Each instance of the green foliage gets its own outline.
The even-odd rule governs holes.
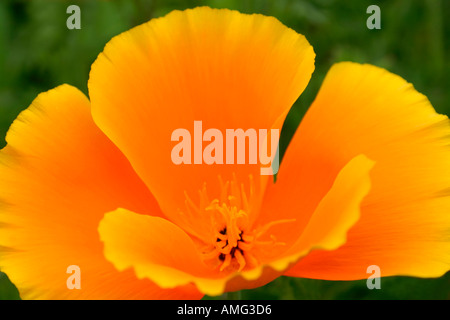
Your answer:
[[[4,273],[0,272],[0,300],[19,300],[20,298],[19,294],[16,288],[15,287]]]
[[[388,1],[360,0],[351,1],[323,0],[138,0],[83,1],[2,0],[0,4],[0,137],[4,137],[10,125],[20,111],[26,108],[37,95],[63,83],[69,83],[79,88],[87,94],[87,82],[91,65],[106,43],[114,36],[152,18],[164,15],[172,10],[207,5],[212,7],[236,9],[248,13],[259,13],[274,16],[288,26],[305,35],[316,51],[316,70],[307,89],[291,110],[282,132],[281,149],[282,154],[304,113],[314,98],[327,71],[333,63],[347,60],[375,64],[402,76],[428,97],[439,113],[450,114],[450,69],[449,54],[450,24],[447,19],[450,13],[450,1],[438,0],[392,0]],[[402,277],[382,278],[382,290],[368,290],[364,281],[348,282],[337,282],[303,279],[281,278],[262,288],[242,291],[242,298],[247,299],[450,299],[450,274],[438,279],[418,279]],[[82,30],[67,30],[66,25],[66,7],[72,3],[81,7]],[[381,7],[381,30],[370,30],[366,28],[366,9],[372,3]],[[0,299],[18,299],[17,291],[4,274],[0,274]],[[1,138],[0,148],[6,143]]]

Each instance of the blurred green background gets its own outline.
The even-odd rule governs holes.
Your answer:
[[[450,114],[450,1],[446,0],[279,0],[118,0],[102,1],[0,0],[0,148],[5,145],[4,137],[9,127],[21,110],[25,109],[38,94],[64,83],[68,83],[79,88],[87,94],[87,82],[91,64],[107,42],[114,36],[152,18],[161,16],[173,10],[206,5],[213,7],[235,9],[247,13],[259,13],[274,16],[286,25],[305,35],[316,51],[316,70],[310,83],[291,111],[283,128],[280,148],[282,154],[304,113],[314,98],[327,71],[333,63],[340,61],[353,61],[374,64],[385,68],[403,77],[429,98],[436,110],[441,113]],[[322,281],[306,279],[281,278],[262,288],[242,292],[241,297],[245,299],[450,299],[450,272],[438,279],[420,279],[404,277],[381,278],[381,290],[368,290],[365,281],[344,282]],[[67,15],[66,10],[70,4],[77,4],[81,10],[81,30],[68,30],[66,26]],[[381,7],[381,30],[369,30],[366,26],[367,15],[366,10],[371,3]],[[5,274],[0,273],[0,299],[19,299],[19,294]]]

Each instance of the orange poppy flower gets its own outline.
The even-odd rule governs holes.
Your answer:
[[[201,120],[205,128],[280,129],[289,110],[306,86],[314,69],[314,52],[305,37],[286,27],[274,18],[203,7],[184,11],[176,11],[137,27],[112,39],[93,65],[89,82],[90,102],[78,89],[65,85],[39,95],[29,108],[21,113],[7,134],[7,145],[0,153],[0,267],[18,287],[22,298],[61,299],[193,299],[261,286],[282,275],[335,280],[367,279],[367,266],[379,265],[383,276],[398,275],[438,277],[450,269],[450,201],[448,197],[450,182],[450,128],[447,117],[436,113],[426,98],[403,79],[377,67],[352,63],[339,63],[331,68],[315,101],[303,119],[286,152],[275,183],[271,176],[261,176],[259,164],[176,165],[171,161],[171,133],[178,128],[192,128],[194,121]],[[73,265],[80,267],[81,289],[68,289],[66,268]]]

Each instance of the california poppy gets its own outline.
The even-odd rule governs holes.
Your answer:
[[[259,165],[247,164],[178,165],[171,160],[171,134],[175,128],[190,128],[194,121],[201,120],[205,126],[223,131],[229,128],[280,129],[290,108],[305,88],[314,69],[314,52],[307,40],[272,17],[242,14],[235,11],[203,8],[176,11],[130,30],[112,39],[92,66],[89,83],[90,101],[74,87],[63,85],[38,96],[12,125],[6,137],[7,145],[0,153],[0,267],[18,288],[23,298],[58,299],[197,299],[203,296],[261,286],[282,275],[334,280],[366,279],[368,265],[379,265],[383,276],[398,275],[438,277],[450,269],[450,202],[448,196],[450,181],[449,123],[447,117],[436,113],[427,99],[403,79],[378,67],[347,62],[334,65],[329,72],[314,102],[303,119],[284,156],[275,183],[271,176],[260,176]],[[74,265],[81,271],[81,288],[71,290],[67,285],[67,268]]]

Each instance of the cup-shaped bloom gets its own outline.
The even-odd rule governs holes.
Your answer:
[[[374,264],[381,268],[383,276],[399,275],[438,277],[450,269],[450,202],[448,196],[450,184],[450,128],[447,117],[436,113],[427,99],[403,79],[377,67],[346,62],[334,65],[326,77],[322,87],[287,148],[275,182],[272,176],[261,175],[261,163],[174,163],[172,133],[179,128],[191,129],[196,121],[224,133],[229,129],[280,130],[288,111],[307,85],[314,68],[314,52],[305,37],[286,27],[274,18],[203,7],[184,11],[176,11],[130,30],[112,39],[92,66],[89,83],[90,101],[74,87],[64,85],[40,95],[14,122],[7,136],[7,145],[0,153],[0,267],[16,285],[24,298],[138,299],[201,298],[204,294],[218,295],[224,292],[261,286],[282,275],[337,280],[365,279],[367,267]],[[77,265],[81,271],[81,289],[67,288],[67,267]]]

